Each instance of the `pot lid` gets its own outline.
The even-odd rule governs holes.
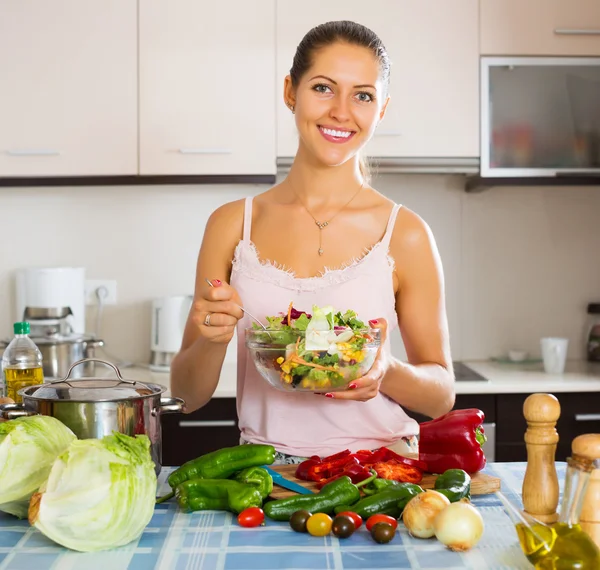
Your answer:
[[[41,336],[30,335],[31,340],[37,345],[46,345],[69,344],[77,344],[90,341],[93,337],[89,335],[75,334],[62,335],[58,333],[53,335]]]
[[[64,400],[84,402],[103,402],[119,400],[129,400],[151,395],[157,392],[142,382],[105,378],[83,378],[79,379],[61,380],[40,385],[37,389],[26,389],[25,396],[38,400]]]
[[[49,401],[64,400],[82,402],[110,402],[120,400],[128,400],[142,398],[160,393],[156,386],[152,387],[140,382],[123,379],[119,370],[116,366],[103,360],[90,358],[79,360],[73,364],[63,379],[25,388],[18,391],[22,396],[37,400],[44,400]],[[96,362],[104,364],[110,367],[115,371],[117,378],[86,377],[81,379],[71,379],[71,373],[74,368],[87,362]]]

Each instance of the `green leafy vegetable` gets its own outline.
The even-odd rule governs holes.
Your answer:
[[[21,518],[26,518],[31,497],[45,481],[56,458],[65,451],[76,438],[72,431],[61,422],[51,416],[33,415],[19,418],[0,423],[0,510]]]
[[[54,462],[47,483],[32,497],[29,513],[29,522],[52,540],[70,549],[85,552],[97,551],[124,545],[139,537],[153,515],[156,490],[156,475],[150,453],[150,439],[144,435],[132,437],[116,432],[101,439],[77,440]]]

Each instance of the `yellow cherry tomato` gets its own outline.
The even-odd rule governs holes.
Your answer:
[[[329,534],[331,530],[332,524],[332,518],[328,515],[324,513],[316,513],[308,518],[306,525],[308,533],[313,536],[324,536]]]

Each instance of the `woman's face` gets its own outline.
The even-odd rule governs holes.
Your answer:
[[[331,166],[342,164],[355,155],[370,139],[383,115],[387,104],[385,97],[385,87],[380,77],[380,64],[369,49],[344,43],[337,43],[321,49],[314,54],[313,64],[301,79],[295,91],[292,87],[290,77],[286,78],[286,100],[294,105],[296,123],[300,138],[300,144],[322,163]]]

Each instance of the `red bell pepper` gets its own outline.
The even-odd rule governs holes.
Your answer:
[[[352,464],[359,465],[358,459],[354,455],[349,455],[333,461],[319,463],[308,468],[307,478],[312,481],[322,481],[323,479],[327,479],[342,472]]]
[[[462,469],[468,473],[475,473],[484,468],[486,461],[482,446],[486,439],[482,425],[485,417],[483,411],[472,408],[473,409],[454,410],[440,417],[420,425],[419,450],[419,458],[427,464],[429,472],[440,474],[449,469]]]
[[[427,471],[427,465],[423,460],[405,457],[398,454],[386,447],[381,447],[372,452],[368,450],[360,450],[354,454],[358,457],[359,461],[362,465],[372,465],[376,463],[387,462],[393,460],[400,464],[402,464],[416,468],[422,471]]]
[[[308,480],[308,472],[309,468],[322,462],[319,456],[314,455],[299,464],[297,468],[295,473],[295,477],[302,480]]]
[[[423,472],[421,469],[398,462],[393,459],[383,462],[378,462],[371,466],[380,478],[384,479],[410,483],[419,483],[423,477]]]
[[[348,476],[354,484],[358,483],[370,477],[372,473],[370,469],[357,463],[351,463],[341,472],[319,482],[316,484],[317,489],[321,489],[325,485],[343,476]]]

